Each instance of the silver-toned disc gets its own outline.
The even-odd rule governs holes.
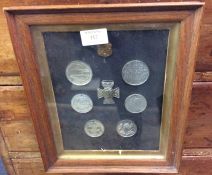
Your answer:
[[[82,86],[87,84],[91,81],[93,74],[91,69],[89,65],[81,61],[72,61],[71,64],[70,62],[66,68],[66,76],[69,81],[73,84],[75,85]]]
[[[87,121],[84,127],[84,130],[87,135],[91,137],[99,137],[103,135],[104,131],[104,126],[99,120],[93,119],[88,121]]]
[[[129,95],[125,100],[125,106],[126,110],[130,112],[131,113],[140,113],[144,111],[146,109],[147,105],[147,101],[146,99],[143,95],[139,94],[131,94],[133,95]]]
[[[122,120],[118,122],[116,129],[118,134],[123,137],[131,137],[136,134],[137,130],[137,127],[135,123],[131,120],[125,119],[127,120]]]
[[[148,78],[150,73],[149,74],[149,69],[147,65],[143,61],[137,60],[133,60],[128,62],[123,66],[122,73],[122,77],[123,79],[127,84],[135,86],[140,85],[146,82]]]
[[[84,94],[76,94],[71,100],[71,105],[73,109],[79,113],[86,113],[90,111],[91,111],[91,110],[93,107],[93,103],[91,99],[88,95]]]

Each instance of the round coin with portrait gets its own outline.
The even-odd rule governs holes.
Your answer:
[[[127,119],[123,120],[122,120],[118,122],[116,129],[118,134],[123,137],[131,137],[135,135],[137,131],[137,127],[134,121]]]

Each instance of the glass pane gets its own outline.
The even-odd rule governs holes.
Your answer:
[[[110,44],[90,46],[82,46],[80,35],[79,31],[73,32],[69,31],[63,32],[42,32],[53,88],[61,130],[64,150],[159,150],[162,107],[164,82],[169,30],[134,30],[108,30],[108,36]]]

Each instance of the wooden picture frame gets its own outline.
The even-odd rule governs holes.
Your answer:
[[[127,172],[134,173],[177,173],[180,164],[185,126],[192,86],[193,75],[195,63],[195,57],[198,41],[200,23],[204,4],[200,2],[183,2],[181,3],[155,3],[121,4],[81,5],[69,5],[17,7],[9,7],[4,9],[6,15],[14,49],[19,67],[37,137],[44,165],[46,171],[52,173],[110,173],[114,172],[119,173]],[[156,27],[169,28],[171,32],[167,58],[168,56],[166,71],[167,77],[164,88],[163,116],[161,126],[161,139],[159,151],[126,151],[120,156],[117,151],[100,152],[86,151],[72,152],[63,150],[56,142],[57,133],[52,128],[55,124],[52,120],[47,106],[46,99],[43,88],[50,92],[51,90],[47,83],[46,87],[42,87],[43,80],[40,75],[40,67],[43,63],[37,62],[37,57],[42,57],[42,53],[38,53],[38,50],[42,48],[41,44],[37,44],[39,48],[36,48],[34,38],[39,35],[39,26],[72,25],[78,25],[87,24],[98,25],[105,24],[110,24],[123,23],[142,24],[143,27],[152,28]]]

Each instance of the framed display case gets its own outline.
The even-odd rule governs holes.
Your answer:
[[[16,56],[19,66],[43,161],[46,171],[51,173],[92,172],[125,172],[172,173],[177,172],[180,164],[181,154],[185,124],[189,103],[199,31],[203,3],[197,2],[186,2],[182,3],[107,4],[95,5],[45,6],[17,7],[4,8]]]

